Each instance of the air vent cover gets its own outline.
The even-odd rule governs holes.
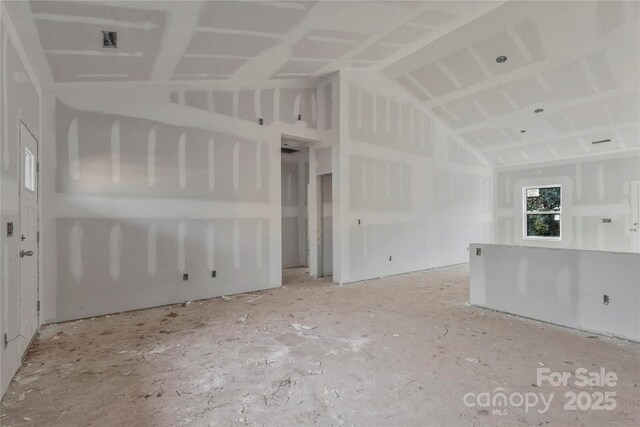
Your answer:
[[[107,31],[102,31],[103,37],[103,48],[117,48],[117,32]]]
[[[294,153],[299,151],[299,150],[288,148],[281,148],[281,153],[289,154]]]

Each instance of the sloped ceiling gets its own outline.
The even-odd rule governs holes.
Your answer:
[[[31,12],[55,82],[167,80],[252,80],[313,77],[346,67],[369,68],[434,31],[453,28],[458,21],[485,10],[493,2],[345,1],[255,1],[30,1]],[[118,31],[119,49],[111,50],[102,48],[102,30]]]
[[[487,157],[495,165],[513,165],[637,149],[639,145],[640,33],[639,18],[640,2],[596,1],[558,1],[526,2],[507,2],[468,24],[392,63],[381,66],[384,73],[414,95],[421,104],[443,120],[452,130]],[[507,56],[506,62],[496,62],[498,56]],[[608,139],[612,142],[597,144],[591,143]]]
[[[495,165],[504,166],[639,149],[640,61],[640,3],[631,1],[283,1],[254,2],[238,1],[130,1],[30,1],[28,10],[54,83],[150,81],[160,84],[181,81],[252,81],[311,78],[344,68],[362,68],[380,71],[410,94]],[[119,49],[102,49],[102,30],[118,31]],[[497,56],[507,56],[506,62],[496,63]],[[612,141],[595,145],[591,142],[608,139]]]

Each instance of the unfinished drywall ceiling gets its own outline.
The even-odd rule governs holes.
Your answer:
[[[375,1],[297,2],[171,1],[154,2],[82,1],[32,1],[24,19],[32,21],[40,40],[40,56],[46,59],[54,82],[131,81],[152,81],[156,82],[228,80],[246,82],[280,79],[304,79],[346,68],[380,69],[498,167],[617,152],[636,152],[639,148],[640,65],[637,53],[640,48],[639,3],[623,1],[569,1],[379,2]],[[119,49],[102,49],[102,30],[118,31]],[[595,146],[592,142],[608,139],[612,141]]]
[[[116,81],[217,80],[226,79],[250,81],[268,79],[305,78],[335,71],[343,67],[369,67],[395,54],[400,54],[431,34],[445,32],[499,2],[381,2],[374,1],[300,2],[190,1],[52,1],[31,1],[31,17],[35,22],[44,54],[56,82]],[[118,31],[118,49],[102,49],[102,30]]]
[[[496,166],[523,164],[604,153],[637,151],[639,145],[640,66],[638,52],[640,45],[640,3],[621,1],[556,1],[552,2],[512,1],[499,7],[407,56],[392,63],[383,60],[385,74],[404,87],[459,135],[485,155]],[[593,141],[612,139],[606,144],[592,145]],[[507,61],[499,62],[499,56],[505,56]]]

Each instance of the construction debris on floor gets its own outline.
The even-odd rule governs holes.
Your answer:
[[[417,425],[640,425],[640,344],[599,336],[468,306],[468,268],[462,265],[343,286],[332,285],[328,280],[310,280],[305,269],[284,270],[284,286],[277,289],[44,326],[2,402],[0,423],[4,426],[29,425],[75,426],[100,425],[159,426],[194,425]],[[615,373],[616,386],[580,386],[574,381],[558,385],[549,380],[540,382],[539,373],[574,373],[582,367],[585,371]],[[593,402],[603,392],[613,392],[614,410],[567,409],[570,397],[584,392]],[[587,397],[581,396],[576,404],[582,405]],[[503,394],[508,404],[500,404]]]

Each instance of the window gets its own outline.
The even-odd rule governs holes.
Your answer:
[[[524,217],[525,238],[559,240],[561,237],[561,187],[557,185],[552,186],[528,187],[524,188],[524,201],[525,219]]]
[[[35,159],[33,155],[28,148],[25,147],[25,151],[24,180],[24,185],[27,190],[35,191],[36,174],[35,173]]]

